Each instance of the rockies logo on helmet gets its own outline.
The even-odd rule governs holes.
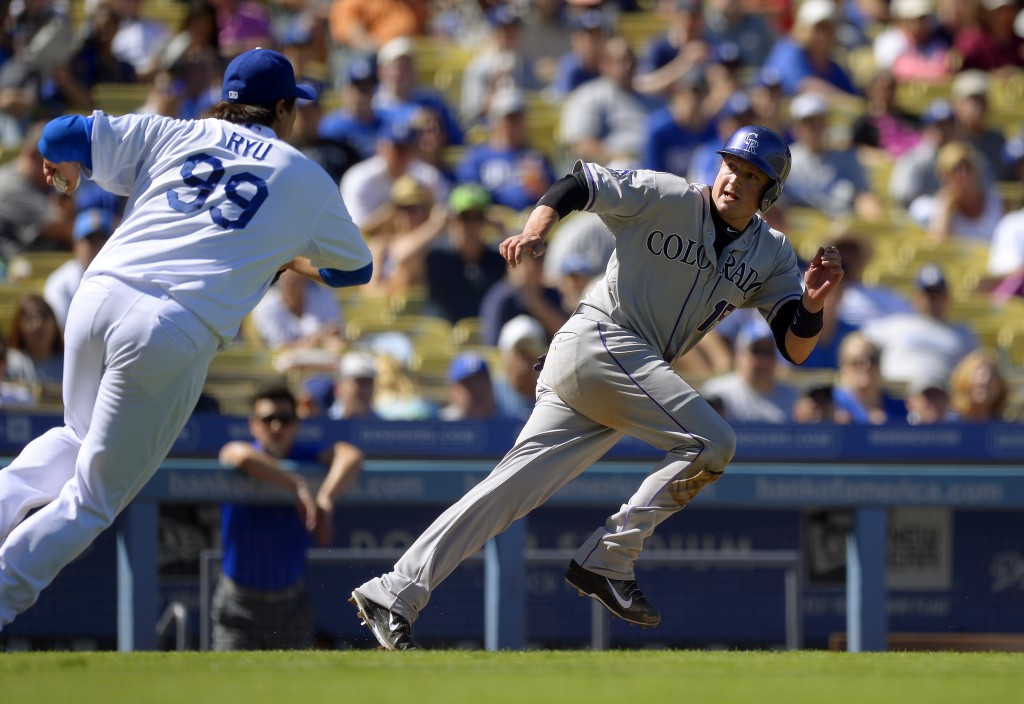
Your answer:
[[[742,127],[733,134],[718,153],[723,155],[730,154],[749,162],[766,174],[774,182],[766,189],[761,202],[761,211],[766,211],[777,201],[781,194],[791,166],[791,153],[785,141],[777,133],[765,127],[752,125]]]

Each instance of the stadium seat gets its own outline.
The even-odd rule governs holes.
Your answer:
[[[663,14],[652,11],[623,13],[618,16],[618,31],[628,42],[630,46],[637,55],[641,55],[650,41],[654,38],[666,32],[669,24],[667,19]]]
[[[897,105],[913,114],[920,115],[928,104],[935,99],[950,99],[952,79],[946,78],[938,81],[926,81],[922,80],[901,82],[897,85],[896,98]]]
[[[406,288],[390,295],[387,299],[388,308],[393,316],[412,315],[425,315],[428,304],[428,294],[425,286],[415,286]]]
[[[145,102],[150,88],[149,84],[143,83],[136,84],[120,83],[98,83],[91,88],[91,98],[94,108],[101,110],[111,115],[118,116],[133,112],[142,106]]]
[[[30,279],[38,283],[40,292],[47,277],[56,269],[72,258],[72,254],[68,251],[28,251],[17,254],[16,259],[22,259],[27,262],[31,270]]]
[[[205,388],[206,392],[218,400],[222,412],[243,415],[248,415],[251,396],[263,386],[285,382],[285,377],[273,367],[271,351],[262,344],[241,340],[230,345],[214,357],[208,373]]]
[[[375,320],[347,321],[346,326],[346,337],[352,341],[358,341],[361,337],[372,333],[397,332],[405,334],[413,344],[414,349],[443,349],[451,340],[451,325],[445,320],[439,317],[418,315],[402,315],[390,320]]]
[[[347,287],[334,290],[342,310],[342,318],[346,323],[352,322],[357,324],[364,321],[372,323],[387,322],[395,317],[388,296],[382,293],[366,291],[364,287]]]
[[[459,320],[453,325],[452,332],[452,342],[455,347],[459,348],[464,345],[478,345],[482,343],[482,320],[478,317],[468,317]]]

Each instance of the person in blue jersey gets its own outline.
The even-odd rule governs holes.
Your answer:
[[[661,6],[667,28],[664,33],[653,37],[642,50],[635,82],[637,90],[646,94],[667,96],[671,91],[672,85],[688,72],[695,70],[704,71],[716,53],[716,49],[710,38],[705,22],[700,0],[669,0]]]
[[[521,210],[533,205],[556,180],[551,164],[543,153],[529,144],[526,117],[527,106],[524,94],[517,89],[507,88],[499,91],[492,97],[488,114],[490,125],[490,136],[487,142],[470,147],[455,171],[460,183],[481,183],[489,192],[495,204]]]
[[[85,272],[67,313],[63,381],[64,423],[33,439],[0,474],[0,629],[34,604],[42,590],[115,519],[159,469],[200,398],[212,358],[237,336],[242,322],[285,268],[332,287],[366,284],[372,276],[372,256],[333,181],[321,167],[288,144],[297,117],[296,99],[314,99],[313,89],[296,83],[292,64],[279,52],[258,48],[239,54],[225,69],[221,100],[203,120],[179,120],[152,114],[62,116],[46,124],[38,144],[44,181],[69,194],[85,178],[128,200],[125,216]]]
[[[778,72],[784,92],[790,96],[810,91],[828,95],[856,95],[858,91],[849,72],[833,57],[837,47],[836,20],[837,6],[830,0],[806,0],[798,8],[790,35],[779,39],[766,59],[763,68]]]
[[[342,107],[325,113],[318,126],[318,136],[323,139],[349,144],[357,151],[362,159],[368,159],[375,155],[377,141],[387,124],[383,114],[373,107],[373,99],[378,83],[375,59],[371,57],[358,57],[349,63],[347,74],[347,81],[342,91]]]
[[[378,74],[380,81],[373,100],[373,105],[388,121],[396,123],[408,123],[420,107],[426,106],[436,109],[443,115],[449,145],[463,145],[463,131],[455,111],[443,95],[436,91],[418,85],[413,45],[409,37],[396,37],[382,46],[377,55]]]
[[[221,575],[213,597],[213,648],[218,651],[311,648],[314,640],[314,613],[305,584],[306,552],[313,536],[320,545],[329,545],[332,535],[334,502],[352,485],[361,470],[363,455],[356,447],[342,441],[326,447],[296,443],[299,427],[296,399],[286,387],[271,387],[257,393],[252,400],[249,428],[255,442],[231,441],[220,451],[220,461],[256,481],[279,488],[294,497],[295,505],[224,504],[221,508],[221,541],[224,555]],[[290,469],[287,463],[316,463],[330,466],[326,478],[315,493],[302,475]]]
[[[589,10],[571,18],[570,50],[557,57],[549,91],[557,98],[564,98],[584,83],[600,77],[600,64],[605,42],[610,33],[607,21],[602,12],[598,10]]]
[[[693,155],[701,145],[715,139],[716,131],[711,118],[714,110],[710,105],[708,85],[702,70],[692,69],[675,82],[669,105],[652,113],[647,122],[648,127],[643,160],[645,168],[673,173],[685,177],[688,173]],[[711,180],[717,172],[716,168]]]

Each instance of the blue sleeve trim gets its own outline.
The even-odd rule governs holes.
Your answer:
[[[326,268],[322,268],[318,270],[324,282],[329,286],[333,288],[347,287],[366,284],[370,281],[373,270],[372,262],[361,268],[353,271],[344,271],[336,269]]]
[[[39,151],[47,160],[54,163],[69,162],[77,162],[90,171],[92,170],[91,137],[94,120],[92,116],[87,117],[80,115],[66,115],[51,120],[44,128],[38,145]]]

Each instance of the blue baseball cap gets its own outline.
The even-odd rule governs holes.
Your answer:
[[[921,116],[922,123],[926,125],[932,125],[954,120],[954,117],[951,104],[946,99],[935,99],[927,105]]]
[[[782,82],[782,76],[779,70],[774,67],[768,66],[761,69],[757,75],[756,86],[767,88],[776,88],[781,86]]]
[[[314,376],[305,380],[302,385],[302,394],[315,402],[323,413],[332,406],[335,400],[334,389],[334,380],[328,376]]]
[[[522,23],[522,19],[515,9],[507,5],[503,4],[495,7],[487,13],[487,19],[492,26],[499,27],[503,27]]]
[[[102,234],[106,237],[110,235],[113,229],[113,220],[112,215],[108,210],[101,208],[92,208],[78,212],[73,227],[73,240],[79,240],[94,234]]]
[[[599,10],[587,10],[571,18],[571,26],[573,30],[585,31],[588,30],[607,30],[607,21],[603,12]]]
[[[575,252],[565,256],[560,265],[560,270],[563,275],[576,275],[593,276],[602,271],[603,267],[595,263],[592,258],[582,253]]]
[[[930,263],[924,265],[917,273],[915,281],[918,288],[923,291],[945,292],[948,288],[947,281],[942,268],[935,264]]]
[[[459,383],[476,374],[481,373],[489,377],[489,369],[487,364],[482,356],[474,352],[463,352],[456,355],[452,360],[448,368],[447,379],[449,383]]]
[[[369,82],[378,83],[376,57],[372,55],[362,55],[353,58],[348,65],[346,73],[349,84],[364,82]]]
[[[298,98],[315,101],[317,93],[311,86],[296,84],[293,66],[288,59],[278,52],[258,47],[238,55],[232,60],[225,71],[222,90],[222,99],[228,102],[255,105],[271,104],[281,99]]]
[[[719,118],[735,118],[744,116],[753,112],[753,108],[750,100],[746,93],[740,91],[736,91],[729,97],[719,113]]]
[[[395,119],[388,122],[383,126],[379,134],[380,138],[397,145],[409,146],[414,144],[419,134],[417,130],[406,120]]]
[[[735,342],[736,349],[748,349],[758,342],[764,340],[774,340],[774,334],[769,325],[759,318],[754,318],[743,325],[737,334]]]

